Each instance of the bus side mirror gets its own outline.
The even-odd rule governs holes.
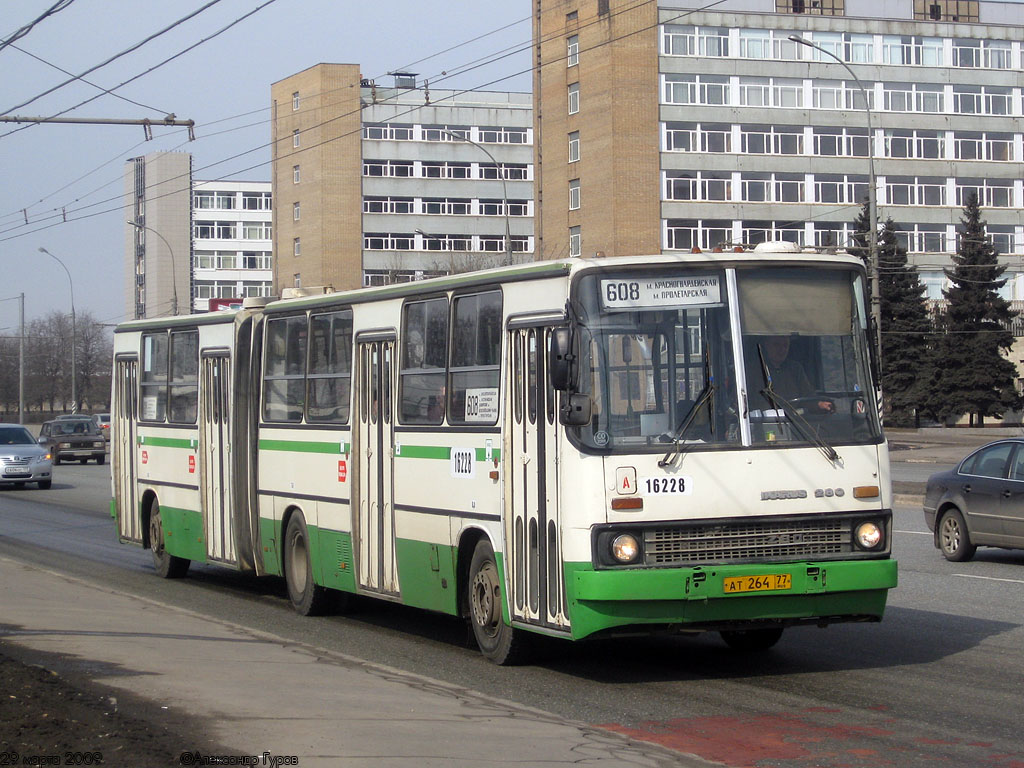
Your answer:
[[[563,392],[560,397],[560,423],[565,426],[583,426],[589,424],[592,418],[592,402],[589,395],[576,393],[569,394]]]
[[[576,388],[573,374],[574,360],[571,349],[572,343],[572,337],[569,328],[555,328],[551,333],[548,366],[551,385],[556,391],[566,391]]]

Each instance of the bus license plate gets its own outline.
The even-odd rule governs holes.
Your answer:
[[[751,592],[791,590],[791,574],[783,573],[782,574],[752,575],[737,577],[725,577],[723,584],[723,591],[728,594]]]

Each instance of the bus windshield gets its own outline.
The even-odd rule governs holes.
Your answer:
[[[857,270],[810,268],[736,268],[734,291],[730,291],[729,271],[676,267],[669,270],[637,270],[581,276],[573,295],[579,317],[580,391],[591,398],[592,420],[584,426],[571,428],[582,446],[603,452],[663,452],[673,445],[695,450],[746,446],[771,447],[810,443],[846,444],[878,441],[880,433],[869,372],[863,281]]]

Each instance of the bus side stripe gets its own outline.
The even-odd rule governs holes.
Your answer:
[[[260,439],[258,444],[259,450],[289,452],[333,454],[349,453],[351,447],[349,443],[338,442],[300,441],[286,440]]]

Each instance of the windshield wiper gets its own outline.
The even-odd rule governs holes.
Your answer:
[[[775,409],[783,411],[800,434],[806,441],[815,445],[828,461],[835,462],[841,458],[834,448],[821,438],[817,434],[813,428],[803,417],[793,403],[774,391],[770,372],[766,363],[761,345],[757,344],[757,348],[764,381],[764,388],[759,392]]]
[[[701,408],[706,404],[708,408],[708,428],[710,433],[714,435],[714,397],[716,386],[711,370],[709,345],[705,343],[704,356],[705,385],[698,397],[677,426],[670,438],[673,443],[672,447],[658,463],[659,468],[671,465],[683,451],[683,440],[686,433],[694,422]]]

